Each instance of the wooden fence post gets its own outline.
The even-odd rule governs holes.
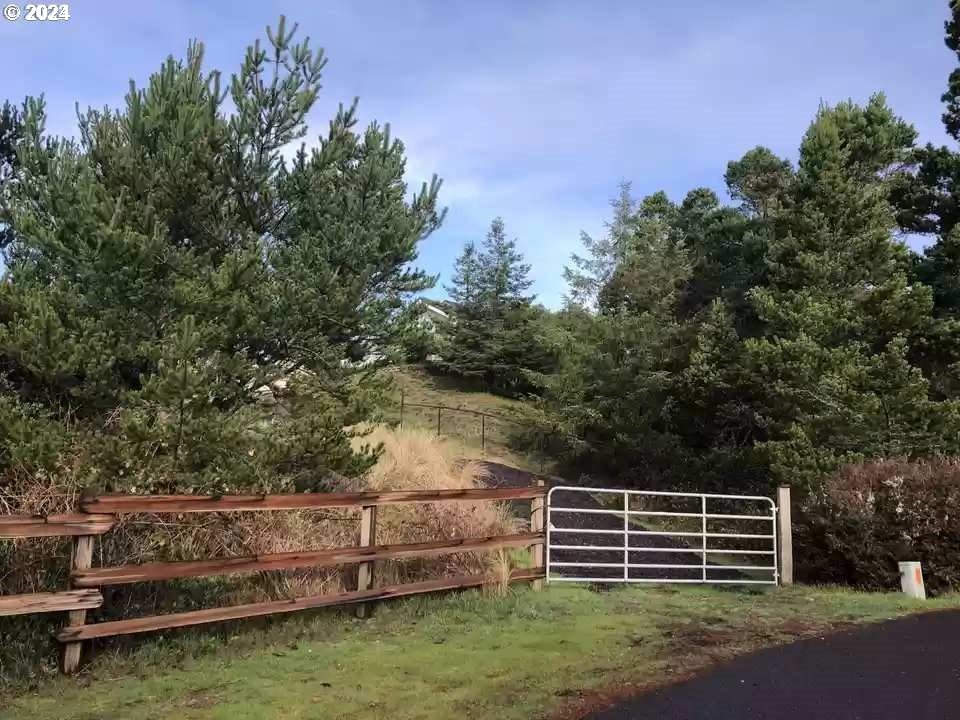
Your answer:
[[[789,486],[780,486],[777,491],[778,522],[777,524],[780,573],[780,581],[782,585],[793,585],[793,558],[791,504],[791,492]]]
[[[360,547],[368,547],[376,544],[376,521],[377,505],[363,505],[361,511]],[[358,571],[358,591],[370,590],[373,586],[374,574],[374,561],[360,563]],[[358,605],[356,617],[363,618],[367,617],[373,607],[369,602]]]
[[[94,535],[84,535],[74,537],[72,550],[71,571],[78,570],[86,570],[91,567],[93,551]],[[72,674],[78,669],[81,657],[82,641],[65,643],[63,654],[63,673]],[[69,611],[68,616],[67,627],[83,626],[86,621],[87,609]]]
[[[402,389],[401,392],[400,407],[399,424],[398,426],[401,430],[403,427],[404,412],[405,402],[405,393]]]
[[[442,407],[438,406],[437,409],[437,437],[440,437],[441,433],[441,413]]]
[[[545,528],[545,511],[544,513],[545,499],[544,495],[531,499],[530,530],[534,533],[543,533]],[[531,563],[534,568],[543,568],[545,564],[544,544],[542,540],[537,543],[530,546],[530,552]],[[544,581],[538,579],[533,582],[532,586],[535,591],[542,591],[544,586]],[[543,486],[545,481],[539,480],[538,485]]]

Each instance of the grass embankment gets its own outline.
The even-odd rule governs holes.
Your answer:
[[[397,390],[395,394],[396,407],[388,408],[385,412],[387,419],[395,422],[399,420],[400,393],[403,393],[405,404],[403,421],[405,426],[424,429],[435,433],[437,429],[437,410],[411,407],[411,404],[439,405],[487,413],[504,419],[487,418],[484,422],[485,430],[485,442],[481,448],[481,418],[474,413],[442,410],[440,420],[440,435],[460,447],[465,457],[501,463],[536,472],[550,469],[548,462],[545,466],[542,458],[518,451],[511,446],[510,438],[518,426],[506,419],[523,406],[522,402],[475,389],[455,378],[431,374],[421,366],[411,365],[394,370]]]
[[[472,718],[524,719],[577,716],[609,697],[679,678],[710,663],[763,646],[817,634],[852,623],[869,622],[920,610],[960,607],[960,597],[947,597],[923,603],[894,594],[864,594],[846,590],[797,587],[754,592],[693,586],[628,588],[599,593],[581,587],[555,586],[542,594],[519,588],[501,598],[475,592],[382,605],[371,620],[360,622],[342,612],[295,617],[256,630],[231,626],[209,634],[175,634],[140,645],[134,655],[102,652],[83,677],[52,680],[33,692],[6,699],[0,717],[38,720],[182,718],[231,720],[279,718],[429,720]]]

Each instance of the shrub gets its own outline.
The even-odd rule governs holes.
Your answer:
[[[898,587],[898,560],[920,560],[923,564],[926,587],[934,594],[960,587],[960,460],[939,458],[913,460],[894,458],[846,466],[829,478],[820,494],[808,500],[798,517],[797,540],[798,577],[808,581],[848,583],[868,589],[892,589]]]
[[[421,323],[413,326],[401,336],[398,344],[403,361],[407,363],[421,363],[438,353],[441,344],[436,330],[431,327]]]

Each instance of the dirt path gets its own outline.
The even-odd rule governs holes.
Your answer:
[[[548,487],[558,483],[561,479],[525,470],[501,463],[478,459],[470,461],[477,465],[485,475],[486,484],[491,487],[501,488],[506,487],[527,487],[542,483]]]
[[[649,553],[637,549],[631,553],[631,562],[640,564],[683,565],[691,563],[691,557],[686,551],[689,547],[677,538],[654,536],[631,536],[630,546],[653,548]],[[478,463],[484,472],[487,485],[494,487],[524,487],[541,483],[548,487],[560,485],[577,485],[562,478],[535,473],[499,463],[486,461],[473,461]],[[623,516],[584,514],[566,518],[567,526],[592,530],[621,530]],[[608,551],[556,550],[551,557],[558,562],[583,562],[600,563],[619,562],[621,555],[612,556]],[[700,574],[699,566],[694,570],[648,568],[630,568],[630,578],[651,580],[675,577],[698,579]],[[587,510],[610,509],[600,503],[595,495],[583,493],[562,493],[557,498],[559,505]],[[622,568],[599,567],[590,569],[568,567],[554,569],[554,574],[572,576],[588,574],[601,580],[608,578],[620,579]],[[562,536],[563,544],[580,546],[587,548],[598,545],[610,545],[609,535],[567,533]],[[713,578],[730,580],[741,578],[741,573],[714,568]],[[638,523],[633,529],[642,529]]]
[[[901,720],[948,720],[960,717],[960,612],[942,612],[908,617],[819,639],[807,640],[758,652],[724,664],[693,679],[638,696],[615,707],[589,716],[587,720]]]

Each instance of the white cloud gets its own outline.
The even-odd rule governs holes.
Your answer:
[[[417,184],[435,172],[445,180],[442,200],[451,208],[447,223],[423,248],[422,263],[433,271],[447,271],[463,239],[482,237],[492,216],[501,215],[534,266],[538,292],[551,304],[562,297],[561,268],[579,244],[579,230],[600,231],[619,179],[632,179],[637,195],[663,188],[676,198],[695,185],[720,186],[725,163],[758,143],[792,156],[819,100],[864,99],[876,89],[886,90],[894,108],[916,123],[925,139],[941,140],[939,97],[953,61],[941,42],[943,3],[915,3],[908,13],[900,0],[871,0],[746,3],[573,3],[438,3],[428,0],[262,4],[170,2],[152,4],[74,0],[70,24],[44,28],[0,26],[0,42],[19,65],[4,89],[12,98],[43,90],[48,95],[53,131],[73,132],[75,99],[84,106],[121,103],[128,76],[142,83],[170,51],[182,55],[191,36],[207,42],[209,64],[229,73],[239,65],[245,46],[283,11],[331,57],[310,138],[322,133],[338,102],[361,96],[361,117],[389,122],[408,148],[408,177]]]

